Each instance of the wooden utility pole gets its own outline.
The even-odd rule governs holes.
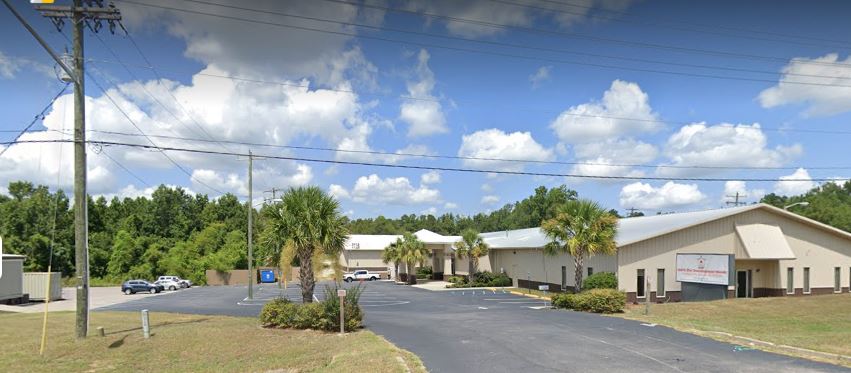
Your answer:
[[[727,195],[726,197],[730,198],[734,198],[734,200],[732,201],[727,201],[726,203],[727,205],[731,205],[735,207],[746,204],[746,202],[739,202],[740,198],[744,198],[748,196],[741,194],[738,192],[736,192],[735,195]]]
[[[73,6],[38,5],[34,8],[50,20],[60,32],[67,18],[73,23],[72,35],[73,53],[72,66],[68,66],[12,6],[7,0],[2,0],[15,16],[66,73],[69,80],[74,82],[74,161],[75,263],[77,279],[76,300],[76,338],[83,338],[87,337],[89,316],[89,283],[87,202],[86,185],[87,181],[86,176],[87,171],[85,129],[84,42],[84,26],[97,33],[101,28],[103,21],[107,21],[111,32],[114,32],[116,25],[120,25],[121,16],[120,11],[111,4],[105,8],[102,0],[74,0]]]
[[[248,204],[247,202],[248,210],[248,271],[249,275],[248,290],[248,300],[253,299],[253,282],[255,278],[253,271],[253,155],[250,149],[249,151],[248,164]]]

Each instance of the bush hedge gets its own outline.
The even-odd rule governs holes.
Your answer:
[[[622,312],[626,304],[626,294],[614,289],[593,289],[577,294],[565,293],[557,294],[552,297],[552,303],[554,307],[588,312],[601,313],[617,313]]]
[[[618,285],[617,277],[614,273],[610,272],[600,272],[592,274],[585,279],[583,283],[583,290],[600,289],[617,289]]]
[[[325,300],[320,302],[301,304],[292,302],[286,299],[278,298],[266,304],[261,311],[260,316],[261,324],[265,327],[321,330],[330,331],[339,331],[340,326],[339,319],[339,312],[340,302],[337,296],[338,286],[331,287],[325,286]],[[362,290],[359,286],[348,289],[347,295],[344,299],[345,309],[345,331],[353,331],[361,327],[363,315],[362,311],[358,304]]]
[[[495,274],[488,271],[476,272],[471,281],[462,277],[452,276],[448,280],[451,284],[446,286],[449,288],[459,288],[482,287],[503,287],[512,285],[512,281],[505,273],[499,273]]]

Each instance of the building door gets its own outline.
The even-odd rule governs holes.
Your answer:
[[[752,275],[751,270],[742,270],[737,272],[736,295],[737,298],[745,298],[752,297]]]
[[[567,287],[567,270],[566,266],[561,266],[561,286],[562,290],[565,290]]]

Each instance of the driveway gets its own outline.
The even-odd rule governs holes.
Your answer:
[[[120,287],[90,287],[89,296],[90,304],[92,309],[118,304],[143,298],[161,296],[168,292],[163,292],[155,294],[150,294],[146,292],[127,295],[123,294]],[[76,288],[72,287],[62,288],[62,299],[50,301],[48,306],[49,312],[60,311],[72,311],[76,310]],[[28,313],[44,312],[44,302],[39,301],[20,305],[0,305],[0,311]]]
[[[747,349],[658,326],[645,326],[639,322],[613,317],[544,308],[542,301],[497,291],[431,291],[385,282],[367,283],[361,302],[365,315],[364,326],[394,343],[418,355],[430,372],[455,372],[459,371],[506,372],[754,372],[851,371],[841,367],[754,350]],[[299,300],[299,288],[279,289],[273,285],[257,288],[254,300],[245,300],[247,289],[243,287],[202,287],[101,308],[105,310],[137,311],[144,308],[154,311],[245,316],[256,316],[265,302],[278,296]],[[321,286],[317,286],[317,296],[321,297]]]

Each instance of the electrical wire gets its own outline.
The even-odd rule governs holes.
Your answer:
[[[465,168],[416,165],[388,164],[370,162],[335,160],[328,159],[288,156],[253,154],[212,150],[139,144],[97,140],[86,142],[102,146],[118,146],[165,151],[187,152],[197,154],[246,157],[251,156],[258,158],[316,163],[365,166],[375,167],[407,169],[455,172],[524,176],[562,177],[585,179],[616,180],[632,180],[721,182],[732,181],[755,182],[832,182],[838,180],[834,178],[731,178],[709,177],[673,177],[651,176],[621,176],[539,172]],[[63,143],[72,142],[72,140],[24,140],[15,143]],[[0,142],[0,145],[14,144],[11,142]]]
[[[525,44],[517,44],[438,34],[380,26],[336,20],[267,10],[262,10],[198,0],[182,0],[187,2],[211,5],[231,9],[275,15],[284,17],[350,26],[382,31],[388,31],[451,40],[455,40],[486,45],[565,54],[579,55],[589,57],[613,59],[636,62],[658,64],[681,67],[752,73],[761,74],[833,79],[851,79],[847,77],[797,73],[760,70],[720,66],[683,63],[620,56],[591,53],[560,49],[533,46]]]
[[[381,151],[367,150],[339,149],[323,147],[273,144],[268,143],[228,140],[211,140],[178,136],[146,134],[147,137],[173,140],[207,143],[224,143],[237,145],[300,150],[322,151],[338,153],[366,154],[383,156],[395,158],[404,157],[440,159],[449,159],[516,163],[527,164],[583,165],[614,167],[655,168],[686,169],[711,169],[734,170],[794,170],[799,168],[831,170],[840,170],[851,169],[851,166],[805,166],[783,167],[759,166],[721,166],[699,165],[659,165],[637,164],[617,164],[593,162],[576,162],[535,160],[466,156],[459,156],[400,152],[394,153]],[[90,130],[86,132],[99,134],[138,137],[143,135],[117,131],[101,130]]]
[[[54,96],[51,99],[37,115],[33,119],[26,127],[21,130],[15,130],[3,131],[6,132],[18,133],[12,141],[17,141],[21,136],[34,126],[37,121],[43,118],[47,110],[51,108],[55,102],[67,89],[70,83],[65,83],[61,90]],[[0,157],[10,148],[8,146],[0,151]]]
[[[551,63],[575,65],[608,69],[641,72],[665,75],[685,76],[701,78],[756,82],[777,84],[777,81],[773,80],[735,76],[727,76],[697,73],[650,69],[576,61],[556,59],[532,56],[449,46],[436,44],[401,40],[369,35],[320,29],[266,21],[199,11],[142,3],[130,0],[120,0],[123,2],[148,7],[192,14],[203,15],[245,22],[334,35],[387,42],[399,44],[464,52],[497,56],[517,59],[541,61]],[[846,85],[810,82],[793,81],[785,80],[783,84],[829,87],[840,87],[851,88],[851,85]],[[813,61],[798,61],[795,63],[811,62]]]

